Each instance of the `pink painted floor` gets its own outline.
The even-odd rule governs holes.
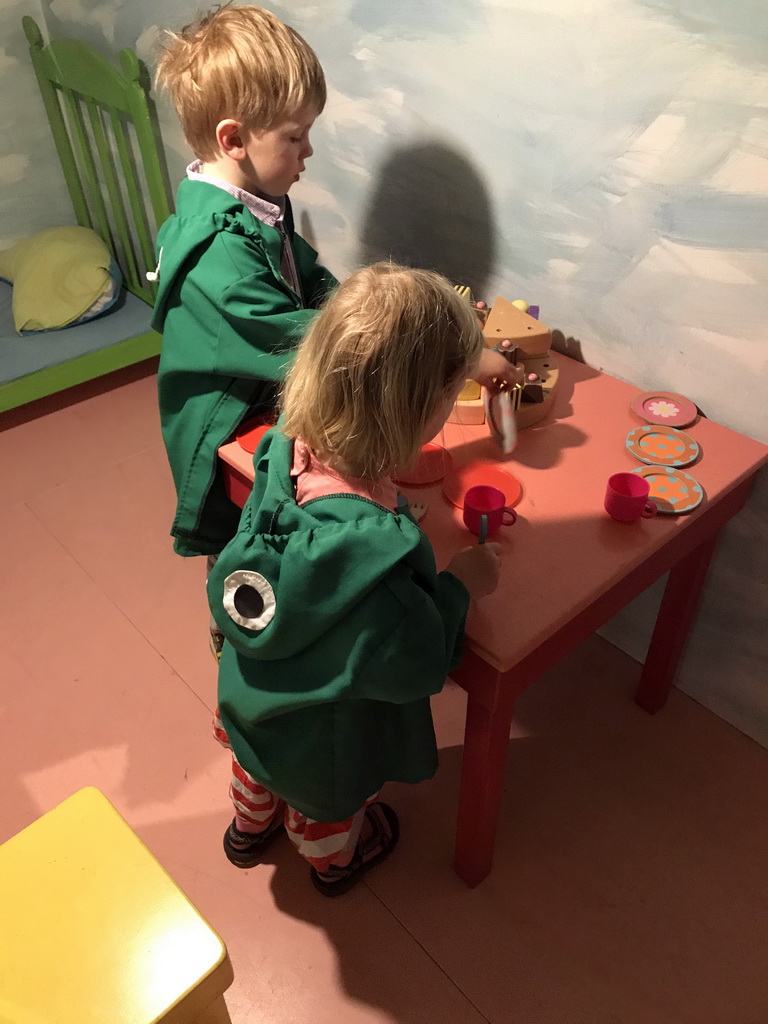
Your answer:
[[[82,786],[100,787],[227,942],[236,976],[226,1000],[234,1024],[715,1024],[767,1024],[768,1014],[768,752],[676,690],[660,715],[649,717],[631,702],[639,666],[600,638],[592,638],[520,699],[510,745],[509,773],[493,875],[474,892],[463,887],[450,868],[465,701],[450,682],[434,704],[442,762],[434,781],[415,787],[391,786],[387,796],[401,814],[402,842],[395,854],[347,897],[326,901],[309,886],[306,868],[285,840],[272,847],[266,864],[243,873],[226,862],[220,840],[229,820],[227,755],[210,739],[209,720],[215,697],[215,667],[207,649],[202,563],[175,557],[167,533],[174,501],[159,434],[153,378],[126,373],[110,392],[84,386],[70,405],[54,399],[7,418],[0,445],[3,486],[0,495],[0,675],[3,696],[1,842]]]

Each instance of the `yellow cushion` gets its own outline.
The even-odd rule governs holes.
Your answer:
[[[113,262],[107,246],[92,229],[77,226],[52,228],[22,241],[11,248],[0,252],[0,276],[13,284],[12,308],[16,331],[25,332],[59,329],[81,319],[115,283],[110,268]]]

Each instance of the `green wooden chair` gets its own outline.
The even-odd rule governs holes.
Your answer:
[[[134,52],[126,48],[120,53],[121,73],[83,42],[62,38],[45,45],[38,24],[26,15],[23,24],[44,105],[78,224],[95,230],[110,249],[123,274],[124,295],[117,307],[102,317],[84,324],[22,338],[3,328],[0,368],[0,411],[10,409],[154,356],[160,352],[161,336],[149,327],[156,286],[145,277],[155,264],[153,240],[160,225],[171,213],[170,189],[152,102],[149,96],[149,74]]]

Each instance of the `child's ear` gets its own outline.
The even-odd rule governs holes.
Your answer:
[[[245,148],[244,133],[242,124],[232,119],[224,119],[216,126],[216,138],[219,149],[225,155],[239,162],[246,156]]]

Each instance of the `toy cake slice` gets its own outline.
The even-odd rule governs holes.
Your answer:
[[[543,355],[551,348],[551,332],[545,325],[501,297],[497,297],[483,327],[483,335],[487,347],[513,350],[519,348],[522,356],[534,356]],[[511,344],[502,345],[505,340]]]

